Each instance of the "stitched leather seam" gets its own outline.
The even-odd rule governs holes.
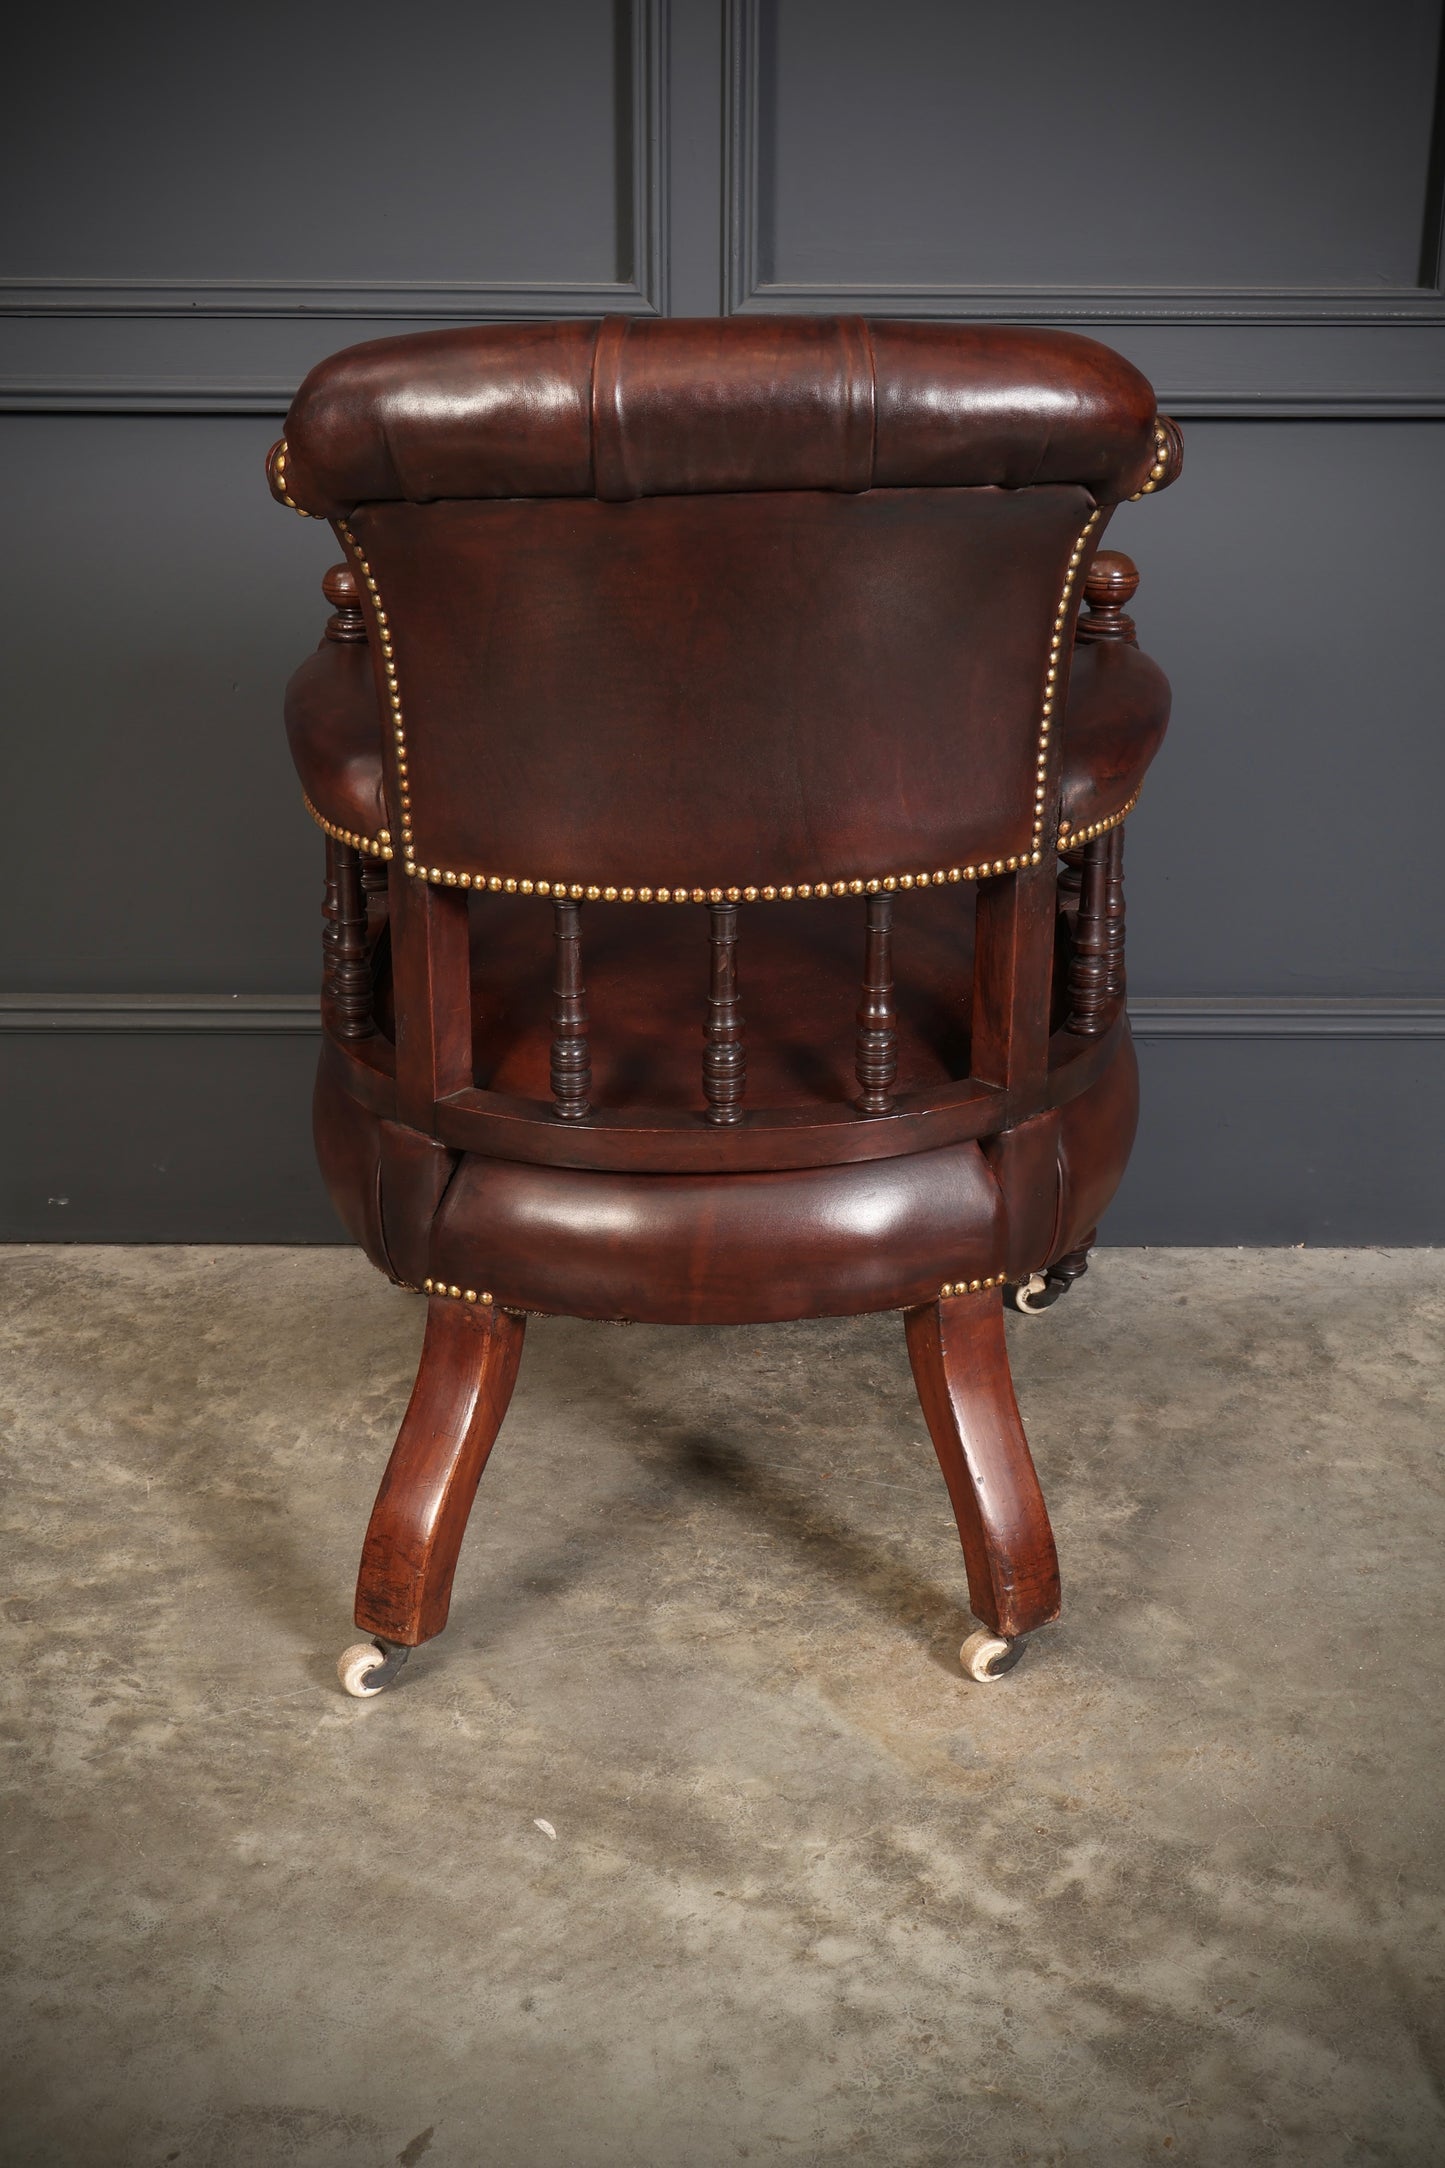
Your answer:
[[[590,400],[591,461],[594,492],[601,502],[623,502],[636,497],[627,468],[627,446],[622,404],[621,355],[629,328],[629,319],[619,316],[604,317],[593,348]]]

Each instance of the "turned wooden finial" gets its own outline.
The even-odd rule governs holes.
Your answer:
[[[366,641],[367,629],[360,605],[360,592],[356,576],[348,564],[342,563],[329,569],[322,581],[323,594],[336,611],[325,627],[325,638],[341,642]]]
[[[1076,637],[1080,642],[1123,641],[1137,644],[1134,621],[1125,608],[1139,586],[1139,574],[1131,559],[1120,551],[1102,550],[1095,557],[1085,578],[1083,593],[1090,613],[1079,621]]]

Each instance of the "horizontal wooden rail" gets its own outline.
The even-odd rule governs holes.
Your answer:
[[[723,1130],[708,1125],[701,1112],[594,1108],[587,1122],[561,1126],[539,1102],[477,1090],[455,1092],[437,1105],[435,1135],[450,1147],[511,1160],[619,1172],[755,1172],[865,1162],[988,1136],[1079,1095],[1104,1072],[1126,1027],[1121,1016],[1100,1039],[1086,1041],[1062,1032],[1051,1042],[1048,1076],[1027,1091],[1010,1092],[967,1079],[928,1093],[900,1094],[887,1114],[867,1115],[850,1106],[750,1110],[746,1124]]]
[[[887,1160],[980,1136],[995,1136],[1049,1107],[1067,1106],[1104,1074],[1129,1026],[1121,1014],[1099,1039],[1056,1031],[1049,1045],[1049,1075],[1028,1093],[1008,1093],[970,1077],[925,1093],[901,1093],[887,1114],[862,1114],[853,1106],[759,1108],[740,1126],[720,1133],[697,1112],[667,1108],[591,1108],[587,1120],[562,1126],[545,1099],[527,1099],[490,1091],[458,1091],[437,1102],[434,1134],[455,1151],[478,1151],[497,1160],[520,1160],[543,1166],[585,1166],[613,1173],[759,1173],[798,1166],[845,1166],[866,1160]],[[339,1083],[372,1113],[395,1119],[389,1044],[380,1037],[350,1043],[326,1036],[324,1057]]]
[[[930,1092],[900,1095],[886,1115],[865,1115],[850,1105],[751,1111],[746,1124],[724,1130],[707,1125],[701,1111],[593,1108],[585,1121],[563,1125],[546,1102],[475,1089],[458,1091],[438,1102],[433,1134],[450,1148],[526,1163],[618,1172],[758,1172],[883,1159],[995,1134],[1049,1107],[1064,1105],[1087,1089],[1106,1069],[1128,1024],[1120,1014],[1101,1038],[1086,1040],[1062,1030],[1050,1041],[1050,1069],[1041,1086],[1013,1094],[969,1079]],[[395,1095],[385,1039],[346,1043],[327,1037],[324,1055],[338,1081],[373,1113],[394,1119]]]

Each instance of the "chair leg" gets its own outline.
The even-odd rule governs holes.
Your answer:
[[[972,1610],[1007,1645],[1059,1616],[1060,1598],[1057,1556],[1043,1496],[1018,1411],[1008,1362],[1000,1291],[995,1289],[935,1301],[906,1313],[907,1345],[917,1390],[955,1512],[965,1558]],[[991,1677],[1010,1667],[1020,1650],[999,1647],[970,1653],[986,1636],[965,1643],[964,1664],[977,1678]]]
[[[415,1386],[374,1505],[363,1548],[355,1611],[356,1625],[386,1643],[409,1649],[439,1634],[446,1624],[455,1569],[478,1483],[510,1401],[520,1359],[526,1320],[501,1309],[434,1296],[429,1301],[426,1332]]]

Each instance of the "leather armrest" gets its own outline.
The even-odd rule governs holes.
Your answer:
[[[1076,833],[1116,819],[1136,794],[1165,734],[1170,710],[1170,686],[1161,668],[1126,640],[1081,644],[1074,650],[1063,734],[1061,818]]]
[[[1075,649],[1063,736],[1062,817],[1075,832],[1116,818],[1135,795],[1166,731],[1170,704],[1170,685],[1157,664],[1130,643],[1098,643]],[[375,839],[386,826],[381,771],[382,732],[369,651],[365,645],[324,640],[290,680],[285,697],[285,720],[292,755],[305,795],[324,822],[339,831]]]
[[[369,649],[364,643],[324,640],[295,673],[286,688],[284,715],[291,753],[304,793],[323,823],[343,834],[374,840],[386,826],[381,767],[382,730]]]

